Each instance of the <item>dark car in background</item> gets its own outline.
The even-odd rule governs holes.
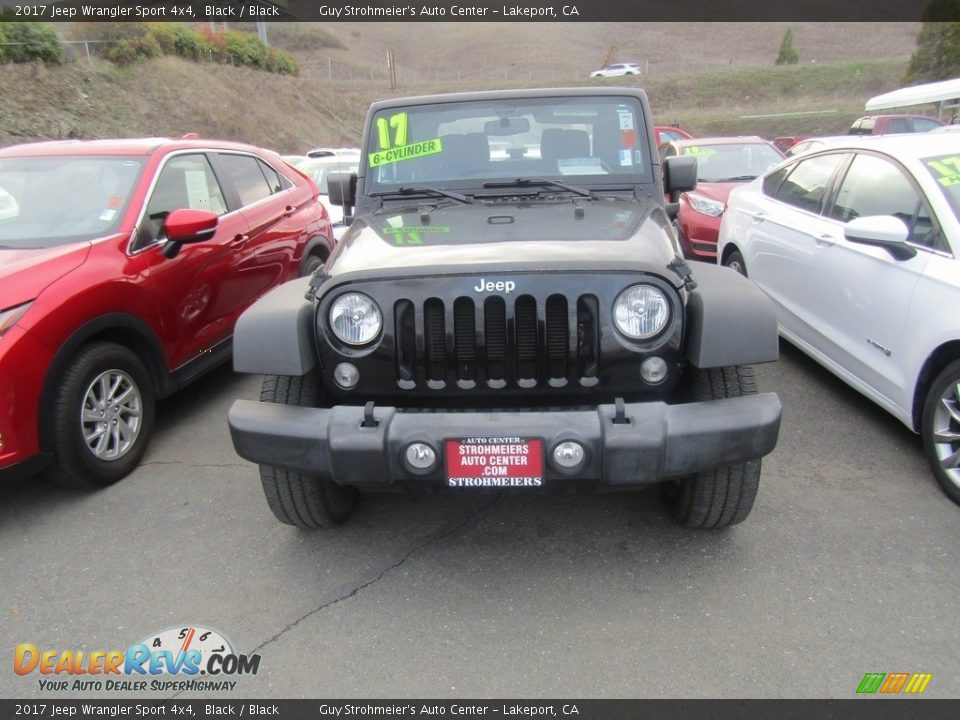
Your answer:
[[[0,150],[0,195],[5,201],[0,217],[0,478],[25,474],[50,466],[53,479],[72,486],[103,486],[132,472],[145,451],[153,428],[155,400],[170,394],[229,357],[235,320],[253,301],[278,284],[317,269],[333,249],[332,230],[314,184],[268,152],[246,145],[198,140],[143,139],[26,144]]]
[[[771,143],[759,137],[746,136],[742,137],[704,138],[674,141],[661,145],[658,150],[661,160],[677,156],[694,156],[697,160],[697,188],[679,195],[680,211],[674,223],[683,252],[688,259],[715,261],[720,220],[729,194],[732,189],[755,178],[783,159],[783,154]]]

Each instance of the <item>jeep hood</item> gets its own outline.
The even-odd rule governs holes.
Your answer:
[[[417,270],[429,275],[431,267],[462,266],[481,273],[484,267],[507,263],[548,264],[622,268],[625,261],[644,262],[664,268],[678,253],[667,227],[667,219],[660,205],[652,201],[631,199],[563,200],[498,201],[477,201],[471,204],[452,203],[446,200],[432,200],[384,207],[379,211],[356,218],[339,244],[327,270],[331,277],[348,273],[396,269],[405,272]]]

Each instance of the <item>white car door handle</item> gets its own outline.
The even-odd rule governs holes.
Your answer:
[[[822,233],[816,237],[815,242],[817,246],[824,247],[832,246],[836,243],[832,235],[826,233]]]
[[[762,211],[757,211],[755,212],[747,212],[748,215],[753,218],[754,222],[763,222],[766,218],[767,214]]]

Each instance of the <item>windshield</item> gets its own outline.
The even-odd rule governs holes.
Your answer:
[[[595,185],[621,185],[653,181],[641,106],[635,98],[586,96],[459,102],[407,107],[394,107],[378,112],[373,119],[363,171],[368,176],[366,191],[383,192],[410,185],[480,187],[484,181],[528,177],[564,179],[569,183]]]
[[[8,248],[41,248],[94,239],[114,232],[129,202],[130,196],[143,167],[144,158],[119,157],[58,156],[52,157],[0,158],[0,246]]]
[[[752,179],[763,174],[770,168],[782,160],[783,156],[772,146],[760,143],[751,143],[737,144],[730,143],[724,144],[688,146],[683,149],[683,154],[695,156],[697,160],[697,182],[741,182]]]

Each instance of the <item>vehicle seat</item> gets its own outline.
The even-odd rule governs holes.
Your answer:
[[[488,173],[490,160],[489,141],[484,133],[479,132],[464,134],[453,134],[440,137],[442,150],[440,154],[443,163],[444,177],[452,178],[463,177],[483,177]]]
[[[540,146],[541,158],[545,164],[546,172],[553,174],[559,172],[558,161],[575,158],[591,158],[590,141],[587,132],[582,130],[568,130],[556,128],[548,128],[543,131]]]

